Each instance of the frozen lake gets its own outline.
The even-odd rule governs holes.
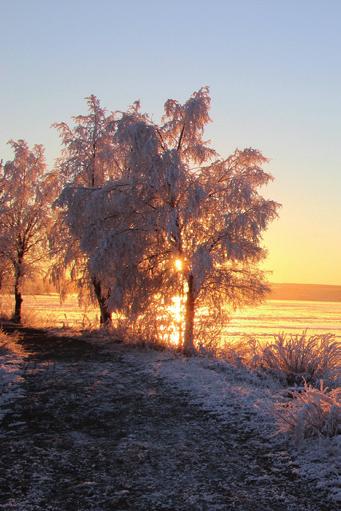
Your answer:
[[[238,311],[232,316],[230,324],[226,328],[226,335],[235,337],[246,334],[254,334],[258,336],[267,337],[279,332],[290,333],[298,333],[306,329],[312,334],[332,333],[341,338],[341,302],[295,301],[297,300],[270,300],[255,308],[250,308]]]
[[[245,334],[254,334],[258,336],[267,337],[279,332],[298,333],[307,328],[310,334],[332,333],[341,339],[341,302],[328,302],[285,300],[269,300],[262,305],[237,311],[232,315],[230,323],[225,327],[225,336],[237,338]],[[58,294],[48,295],[30,295],[24,297],[23,310],[24,320],[27,318],[31,324],[40,323],[53,326],[82,327],[88,327],[92,322],[93,326],[98,320],[98,310],[91,307],[87,309],[79,308],[76,295],[70,295],[64,303],[60,304]],[[9,296],[0,295],[0,311],[9,312],[11,306]]]

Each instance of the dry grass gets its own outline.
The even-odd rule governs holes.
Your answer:
[[[17,331],[11,334],[7,334],[0,328],[0,356],[11,354],[22,356],[25,352],[20,344],[21,336]]]
[[[55,293],[48,295],[24,295],[24,299],[22,309],[22,323],[26,326],[36,328],[50,328],[73,329],[77,331],[87,329],[98,327],[98,312],[96,307],[91,307],[87,308],[79,306],[77,295],[69,295],[64,303],[60,303],[59,295]],[[10,295],[0,295],[0,317],[4,320],[10,320],[13,312],[13,297]]]
[[[0,317],[1,319],[6,321],[10,320],[13,311],[12,306],[10,302],[11,301],[6,298],[8,297],[0,294]]]

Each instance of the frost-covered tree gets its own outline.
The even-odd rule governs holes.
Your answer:
[[[114,156],[113,145],[113,132],[116,125],[112,114],[107,114],[96,97],[92,95],[87,98],[88,114],[74,117],[74,127],[64,123],[57,123],[53,125],[58,129],[63,146],[62,154],[56,164],[63,190],[56,204],[57,221],[50,238],[53,257],[55,261],[52,274],[55,284],[59,285],[66,273],[77,283],[81,299],[88,290],[91,298],[96,298],[100,308],[100,319],[102,324],[110,322],[111,315],[107,307],[108,289],[103,284],[101,278],[101,271],[91,271],[88,262],[97,245],[97,236],[96,231],[92,232],[93,236],[91,246],[88,251],[84,251],[82,244],[83,237],[88,232],[91,221],[85,207],[89,194],[101,187],[105,181],[116,177],[119,168]]]
[[[21,322],[22,288],[23,280],[30,275],[45,258],[47,247],[47,235],[51,225],[50,205],[54,195],[55,186],[54,175],[47,172],[43,146],[35,145],[31,150],[24,140],[13,141],[9,142],[14,152],[14,159],[0,165],[0,256],[6,266],[10,265],[14,283],[14,293],[15,303],[13,315],[13,321]]]
[[[11,272],[11,269],[9,261],[0,253],[0,292],[6,283]]]
[[[113,179],[86,197],[86,208],[89,221],[87,235],[83,237],[82,246],[89,256],[89,265],[94,273],[106,268],[103,277],[110,292],[108,308],[123,314],[132,322],[149,324],[155,319],[158,333],[172,327],[164,321],[175,300],[178,304],[178,325],[180,342],[187,353],[195,350],[195,339],[204,343],[211,325],[222,324],[228,306],[234,307],[257,302],[264,297],[268,289],[258,263],[266,254],[262,244],[262,233],[277,214],[278,204],[263,197],[258,190],[272,179],[263,169],[266,160],[260,152],[253,149],[237,150],[227,158],[221,158],[204,139],[204,128],[210,120],[209,115],[210,100],[208,88],[204,87],[183,104],[171,99],[165,103],[165,111],[161,125],[156,125],[146,114],[141,114],[137,103],[117,120],[115,136],[116,155],[121,171],[119,178]],[[92,243],[92,235],[96,232],[96,247]]]

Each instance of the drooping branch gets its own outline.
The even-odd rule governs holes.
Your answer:
[[[177,146],[177,151],[178,153],[181,149],[181,146],[184,134],[185,128],[185,123],[184,123],[182,128],[180,134]]]

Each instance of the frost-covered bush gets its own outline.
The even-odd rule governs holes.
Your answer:
[[[236,347],[237,352],[241,353],[242,358],[245,363],[255,368],[260,367],[270,371],[285,380],[289,385],[306,383],[317,384],[322,379],[328,382],[329,385],[335,386],[340,379],[341,365],[341,347],[340,342],[336,340],[334,335],[328,334],[308,336],[306,330],[301,334],[293,335],[277,334],[273,343],[263,343],[254,338],[248,339]]]
[[[219,359],[225,360],[234,366],[239,367],[244,366],[255,370],[259,366],[261,349],[260,341],[256,338],[252,337],[246,337],[236,341],[228,341],[224,343],[219,342],[210,347],[209,354]],[[205,347],[205,351],[207,351],[206,346]]]
[[[322,380],[319,389],[305,383],[304,388],[293,392],[292,398],[290,402],[282,403],[277,406],[277,414],[281,430],[291,432],[294,436],[296,443],[299,444],[307,437],[315,437],[319,436],[332,437],[341,433],[341,388],[330,390],[324,387]]]
[[[170,329],[170,323],[172,319],[171,315],[171,311],[167,311],[162,305],[152,302],[153,311],[147,309],[144,314],[140,314],[134,317],[126,317],[122,315],[114,317],[113,324],[111,330],[111,334],[118,339],[130,344],[152,347],[158,350],[168,349],[175,350],[180,348],[179,343],[179,333],[176,325]]]

